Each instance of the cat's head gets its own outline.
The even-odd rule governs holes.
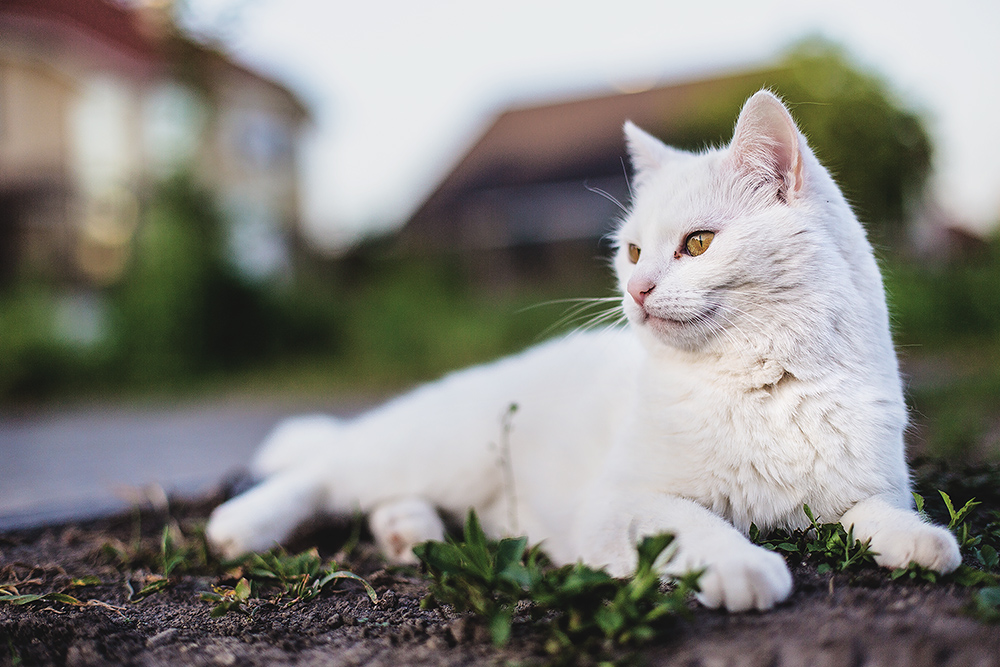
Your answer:
[[[862,230],[828,174],[814,157],[786,108],[774,95],[763,90],[749,99],[739,116],[732,141],[727,147],[696,154],[674,149],[628,122],[624,129],[633,167],[633,206],[617,233],[615,262],[626,316],[646,341],[691,351],[721,346],[770,347],[791,329],[808,322],[818,295],[843,282],[851,292],[852,254],[862,256],[869,284],[874,264]]]

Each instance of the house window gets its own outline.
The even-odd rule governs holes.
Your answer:
[[[293,155],[293,142],[292,133],[287,123],[275,116],[266,112],[252,111],[241,114],[236,123],[235,134],[235,152],[248,168],[265,171],[285,167],[291,164]]]
[[[203,138],[203,132],[209,112],[203,100],[192,90],[176,82],[167,82],[154,87],[147,95],[144,101],[144,135],[145,147],[153,168],[161,175],[189,164],[195,159]]]

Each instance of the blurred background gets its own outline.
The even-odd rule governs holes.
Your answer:
[[[915,422],[909,443],[912,454],[995,460],[1000,452],[1000,144],[1000,5],[984,0],[897,3],[880,0],[823,3],[623,0],[613,3],[511,0],[507,2],[259,0],[1,0],[0,5],[0,454],[23,462],[0,474],[0,493],[23,477],[40,441],[86,457],[85,442],[121,440],[126,448],[149,440],[149,421],[109,428],[122,406],[142,406],[174,440],[192,440],[157,410],[181,404],[210,428],[191,446],[208,451],[221,434],[248,441],[231,456],[245,456],[275,418],[304,407],[348,411],[444,371],[502,355],[584,322],[596,312],[574,311],[559,299],[611,294],[606,238],[628,197],[621,126],[626,117],[673,144],[693,149],[728,142],[739,107],[749,94],[765,86],[779,93],[867,226],[885,274]],[[46,435],[38,430],[62,414],[76,415]],[[256,407],[218,409],[219,400]]]

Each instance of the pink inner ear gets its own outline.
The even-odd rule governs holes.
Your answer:
[[[762,90],[750,98],[741,112],[730,148],[732,159],[738,170],[758,183],[779,182],[779,196],[786,197],[800,191],[803,183],[800,135],[789,113],[775,96]]]

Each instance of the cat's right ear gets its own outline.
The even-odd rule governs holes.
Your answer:
[[[641,181],[649,174],[659,169],[676,151],[652,135],[641,129],[630,121],[626,121],[623,128],[629,155],[636,181]]]
[[[803,159],[804,141],[786,107],[775,95],[765,89],[751,96],[740,113],[729,151],[729,159],[736,169],[756,185],[767,183],[776,184],[778,195],[784,200],[798,193],[803,187],[804,175]]]

